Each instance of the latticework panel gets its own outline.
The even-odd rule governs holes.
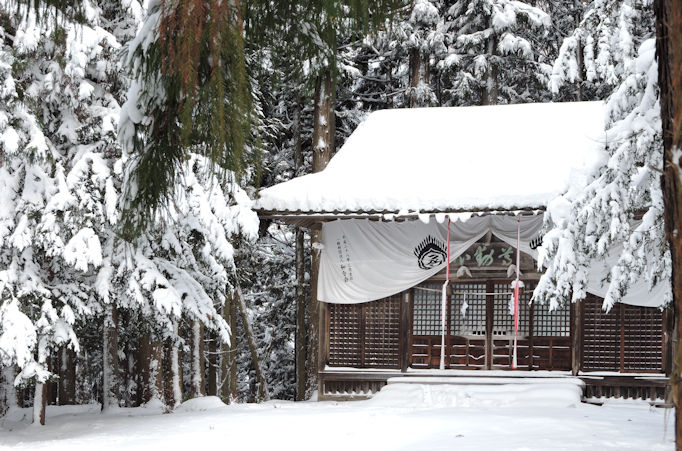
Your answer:
[[[413,335],[441,335],[441,286],[436,284],[424,284],[414,288],[413,315]]]
[[[589,295],[584,301],[583,332],[583,370],[609,370],[616,371],[620,370],[620,351],[621,347],[620,326],[620,304],[607,313],[602,310],[602,299]]]
[[[329,304],[329,313],[330,317],[329,328],[329,364],[333,366],[361,366],[362,348],[361,323],[361,305]]]
[[[494,283],[494,298],[493,321],[492,336],[514,336],[514,322],[512,294],[509,293],[513,291],[509,283]],[[528,293],[523,293],[519,297],[519,317],[518,336],[523,337],[529,335],[529,316]]]
[[[342,304],[329,304],[329,366],[367,367],[399,368],[401,301],[401,295],[396,295],[389,298],[361,304],[346,305]]]
[[[364,333],[364,366],[373,367],[399,367],[399,353],[401,302],[401,295],[396,295],[385,299],[365,304],[364,318],[365,322]]]
[[[623,312],[623,348],[624,369],[630,371],[663,371],[663,353],[662,345],[663,341],[663,333],[662,329],[663,319],[663,314],[661,310],[654,308],[648,308],[626,305],[621,305]]]
[[[451,335],[480,336],[484,336],[486,331],[486,284],[482,283],[468,283],[464,284],[453,284],[451,287],[453,293],[450,297],[450,331]],[[466,302],[466,308],[464,308],[464,302]]]
[[[533,308],[533,335],[536,337],[570,337],[570,305],[565,304],[560,306],[557,309],[549,311],[549,304],[534,303]],[[521,297],[525,303],[529,302],[532,295],[533,285],[532,289],[527,289]]]

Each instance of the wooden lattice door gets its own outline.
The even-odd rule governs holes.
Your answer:
[[[514,330],[514,317],[510,312],[511,285],[509,281],[483,281],[479,282],[454,283],[449,286],[446,339],[445,367],[455,369],[510,369],[512,365]],[[550,312],[547,307],[529,305],[535,285],[534,281],[525,281],[525,288],[521,290],[519,306],[519,325],[517,347],[517,364],[519,369],[546,369],[565,370],[570,369],[570,309],[560,309]],[[437,284],[425,284],[414,289],[412,312],[412,330],[410,364],[416,368],[438,368],[440,363],[441,335],[441,286]]]
[[[487,364],[486,350],[489,346],[487,326],[488,309],[485,283],[457,283],[450,286],[446,309],[446,339],[445,364],[446,368],[485,369]],[[411,352],[410,361],[413,368],[438,368],[440,364],[441,348],[441,284],[424,284],[413,290]]]

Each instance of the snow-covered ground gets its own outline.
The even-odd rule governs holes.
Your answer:
[[[158,408],[121,409],[109,414],[99,414],[99,405],[55,407],[48,408],[48,425],[41,427],[19,421],[22,414],[31,417],[28,410],[16,411],[0,422],[0,449],[63,450],[145,449],[182,450],[218,449],[283,450],[337,450],[350,451],[373,450],[606,450],[666,450],[674,448],[672,428],[673,412],[651,407],[645,402],[612,401],[601,407],[577,402],[576,390],[567,385],[554,391],[545,384],[540,387],[504,386],[452,386],[409,384],[391,384],[372,400],[341,402],[303,402],[273,401],[258,405],[244,404],[225,406],[217,398],[209,397],[186,402],[173,414],[161,414]]]

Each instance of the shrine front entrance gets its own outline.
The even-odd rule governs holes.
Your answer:
[[[452,283],[448,286],[446,313],[445,367],[453,369],[511,369],[514,334],[514,318],[510,307],[512,287],[510,281],[496,280],[476,282]],[[549,313],[547,306],[529,304],[531,294],[535,286],[535,281],[526,281],[520,295],[519,310],[518,352],[517,362],[519,369],[571,370],[570,309],[565,307]],[[441,285],[430,283],[413,288],[410,366],[414,368],[439,368],[441,351]]]

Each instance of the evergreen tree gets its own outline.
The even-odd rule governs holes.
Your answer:
[[[530,101],[537,97],[537,91],[542,89],[550,67],[538,58],[537,50],[547,37],[551,23],[549,15],[540,9],[523,2],[503,0],[479,0],[471,2],[467,1],[457,1],[447,10],[446,29],[452,36],[449,52],[442,66],[454,73],[453,83],[448,89],[449,104],[454,105],[517,103]]]
[[[627,68],[630,72],[610,97],[607,104],[607,126],[604,148],[608,158],[596,168],[589,183],[553,201],[548,211],[548,230],[541,248],[541,261],[547,265],[547,270],[541,279],[533,297],[541,302],[548,301],[553,309],[561,299],[579,300],[585,298],[589,264],[595,259],[602,259],[616,248],[617,262],[610,270],[604,308],[608,310],[625,295],[632,282],[642,277],[652,285],[670,278],[670,254],[663,238],[663,200],[658,169],[662,162],[661,129],[654,41],[650,39],[642,43],[636,57]],[[642,214],[641,221],[635,221],[637,214]]]

